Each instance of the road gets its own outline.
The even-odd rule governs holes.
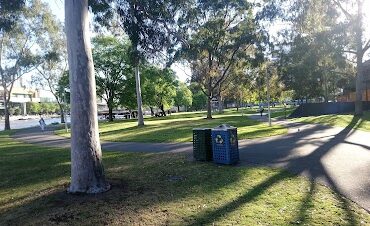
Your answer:
[[[32,127],[39,126],[39,119],[29,119],[25,120],[11,120],[10,123],[11,129],[20,129]],[[46,124],[49,125],[53,123],[60,123],[60,118],[44,118]],[[0,123],[0,130],[4,130],[4,120],[1,120]],[[69,118],[67,120],[69,123]]]

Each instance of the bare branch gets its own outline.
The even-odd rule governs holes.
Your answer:
[[[234,64],[234,58],[236,54],[240,47],[239,45],[233,52],[230,59],[229,60],[228,66],[226,68],[223,72],[222,76],[220,78],[215,84],[213,87],[213,89],[217,87],[221,81],[225,78],[228,72],[228,71],[233,64]]]
[[[363,54],[365,54],[368,49],[369,51],[370,47],[370,38],[365,45],[363,49]]]
[[[358,53],[356,51],[348,50],[344,50],[341,52],[345,53],[356,54]]]

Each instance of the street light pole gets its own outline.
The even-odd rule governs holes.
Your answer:
[[[268,112],[268,119],[269,127],[271,127],[272,126],[271,121],[271,116],[270,101],[270,96],[269,83],[268,68],[268,63],[266,63],[266,73],[267,89],[267,96]]]

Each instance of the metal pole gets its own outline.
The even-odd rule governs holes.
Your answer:
[[[271,126],[271,118],[270,103],[270,98],[269,83],[268,68],[268,64],[266,64],[266,71],[267,87],[267,100],[268,104],[267,102],[268,106],[268,121],[270,128]]]

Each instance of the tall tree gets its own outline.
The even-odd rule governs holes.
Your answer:
[[[40,62],[36,68],[37,72],[36,76],[33,76],[33,83],[47,89],[51,92],[58,104],[61,118],[61,123],[65,123],[65,109],[66,103],[64,103],[64,96],[60,95],[59,86],[59,81],[66,72],[67,67],[65,35],[63,31],[63,27],[61,23],[50,12],[49,8],[45,6],[45,8],[43,11],[43,26],[48,35],[43,38],[39,43],[40,47],[42,48],[45,53],[41,57]]]
[[[5,130],[10,130],[9,109],[11,94],[15,82],[25,74],[33,70],[39,61],[38,61],[40,53],[37,49],[39,43],[48,33],[45,33],[43,16],[44,16],[43,9],[45,7],[39,0],[27,1],[27,7],[22,7],[21,1],[14,1],[14,6],[12,1],[5,3],[1,0],[0,11],[5,17],[0,19],[0,82],[3,89],[4,106],[5,114]]]
[[[93,39],[93,56],[96,70],[97,94],[99,96],[105,100],[108,106],[109,112],[109,120],[113,122],[113,109],[118,105],[120,97],[119,95],[125,89],[126,81],[127,76],[133,72],[128,53],[129,53],[131,47],[127,41],[123,41],[113,37],[107,36],[99,36]]]
[[[364,78],[364,71],[363,60],[366,53],[370,48],[370,39],[366,39],[364,35],[364,31],[363,22],[364,15],[363,8],[364,0],[349,1],[347,0],[332,0],[337,10],[341,12],[346,18],[344,24],[348,29],[344,31],[350,34],[351,38],[345,48],[343,52],[354,55],[356,68],[356,94],[355,111],[355,115],[363,115],[362,97]],[[352,5],[349,10],[345,5]],[[346,37],[348,34],[342,34],[342,37]]]
[[[67,39],[69,72],[70,78],[71,106],[71,183],[68,191],[71,193],[97,193],[104,192],[110,189],[110,184],[106,181],[102,161],[102,155],[98,129],[96,91],[94,68],[90,43],[88,9],[88,0],[65,0],[65,22]]]
[[[314,31],[309,34],[316,33],[328,33],[325,40],[331,40],[336,39],[335,45],[333,46],[335,49],[340,48],[342,56],[346,57],[350,64],[354,63],[356,66],[356,90],[355,113],[357,115],[362,115],[363,111],[362,104],[363,80],[364,75],[363,66],[363,60],[365,55],[370,48],[370,39],[366,39],[364,35],[364,14],[363,10],[364,0],[357,0],[353,1],[347,0],[332,0],[328,1],[310,0],[303,1],[297,1],[294,7],[297,15],[292,17],[294,22],[301,27],[300,32],[307,36],[307,30]]]
[[[248,1],[199,1],[197,7],[201,12],[196,16],[197,23],[192,28],[194,32],[191,36],[188,47],[184,49],[185,57],[191,65],[192,73],[192,81],[199,83],[204,93],[207,97],[207,118],[212,120],[211,102],[214,97],[218,97],[223,86],[228,77],[232,76],[231,70],[239,59],[256,59],[255,50],[258,44],[262,41],[263,31],[259,29],[258,21],[252,12],[254,5]]]
[[[183,14],[187,11],[181,10],[188,5],[189,1],[185,0],[170,1],[166,0],[110,0],[106,1],[93,1],[92,5],[92,9],[96,12],[95,19],[103,25],[109,27],[119,25],[128,36],[133,47],[132,56],[135,68],[136,89],[138,110],[138,126],[144,125],[142,109],[141,84],[139,71],[142,60],[166,50],[171,50],[178,41],[183,41],[182,29],[177,22],[183,20]]]

